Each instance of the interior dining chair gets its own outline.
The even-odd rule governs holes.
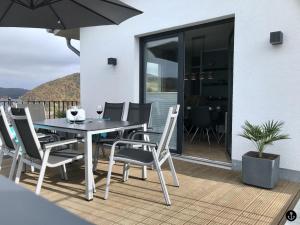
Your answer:
[[[15,182],[19,183],[20,178],[23,164],[28,165],[40,170],[38,181],[35,193],[39,196],[41,189],[45,173],[47,167],[53,168],[56,167],[60,167],[64,179],[68,179],[65,165],[77,160],[83,159],[83,155],[78,152],[71,149],[66,149],[59,151],[51,151],[56,147],[72,144],[78,142],[78,139],[73,139],[55,142],[51,142],[47,143],[42,146],[35,131],[33,123],[28,107],[24,108],[11,108],[12,119],[12,123],[16,133],[19,142],[22,149],[22,153],[19,158],[19,162],[17,170]]]
[[[8,156],[12,158],[12,162],[9,175],[9,179],[12,179],[14,174],[18,156],[19,147],[14,138],[14,136],[11,131],[7,117],[3,106],[0,106],[0,136],[1,140],[0,153],[0,170],[2,169],[2,165],[4,156]]]
[[[146,141],[139,140],[135,140],[135,136],[142,134],[151,134],[151,131],[144,131],[136,132],[132,137],[132,139],[125,139],[116,141],[113,145],[111,149],[107,179],[104,199],[108,199],[111,177],[113,166],[116,161],[125,163],[123,164],[128,164],[140,166],[154,166],[157,172],[166,203],[167,205],[171,205],[170,197],[169,196],[163,173],[161,167],[166,161],[168,161],[171,171],[173,179],[174,185],[178,187],[179,183],[173,163],[169,148],[170,141],[175,127],[180,107],[178,104],[176,107],[170,107],[168,115],[164,129],[160,139],[159,144]],[[116,148],[120,144],[125,144],[128,146],[120,149],[118,152],[115,152]],[[125,169],[123,172],[123,178],[125,182],[128,178],[128,175]],[[146,149],[142,148],[135,148],[134,145],[146,146]]]
[[[211,145],[211,140],[209,132],[212,131],[213,131],[211,117],[211,113],[209,107],[210,106],[196,106],[191,109],[191,122],[192,124],[196,129],[191,139],[191,142],[192,144],[195,139],[199,131],[200,133],[205,132],[205,134],[207,137],[208,144]]]

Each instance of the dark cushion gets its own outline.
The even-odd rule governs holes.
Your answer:
[[[122,148],[117,152],[115,153],[114,157],[127,159],[143,163],[149,163],[153,162],[153,157],[152,152],[146,151],[142,149],[123,148]],[[121,159],[120,161],[122,161]]]

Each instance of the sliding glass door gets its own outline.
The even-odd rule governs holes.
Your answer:
[[[152,107],[151,124],[154,130],[162,131],[167,117],[168,107],[180,104],[181,108],[177,124],[177,128],[174,133],[171,143],[171,150],[179,154],[216,161],[222,161],[226,163],[231,161],[231,136],[233,69],[234,23],[234,19],[227,19],[197,26],[176,30],[141,38],[140,53],[140,102],[149,102],[153,103]],[[206,118],[202,114],[205,109]]]
[[[180,41],[178,36],[170,36],[168,37],[163,37],[152,40],[144,40],[141,51],[142,57],[142,65],[141,78],[142,84],[141,96],[143,102],[149,102],[153,103],[152,108],[151,125],[155,130],[162,131],[165,123],[169,107],[178,104],[178,84],[180,70],[179,63],[179,45]],[[171,148],[175,150],[177,147],[177,131],[175,130],[171,143]]]

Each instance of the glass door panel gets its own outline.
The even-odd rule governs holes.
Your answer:
[[[167,117],[169,107],[177,104],[178,100],[178,85],[179,63],[178,57],[179,53],[179,39],[178,36],[151,41],[146,41],[144,45],[144,66],[143,64],[144,72],[144,102],[149,102],[153,103],[152,107],[151,126],[157,131],[162,131]],[[177,134],[177,130],[175,130],[171,141],[170,146],[173,150],[177,148],[177,142],[176,138]]]

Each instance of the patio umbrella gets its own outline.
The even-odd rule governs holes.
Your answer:
[[[24,27],[35,28],[58,29],[70,29],[84,27],[103,25],[118,24],[132,17],[142,13],[142,12],[118,0],[0,0],[0,27]]]

